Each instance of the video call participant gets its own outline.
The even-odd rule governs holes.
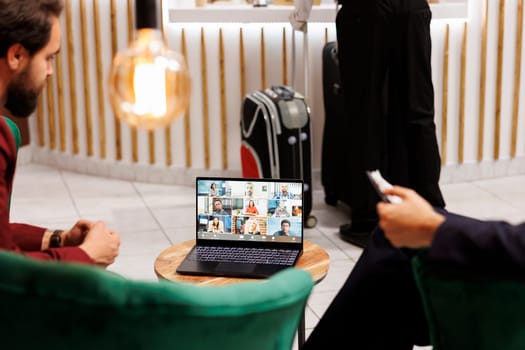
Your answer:
[[[290,214],[286,209],[285,207],[286,201],[282,200],[280,202],[279,200],[279,205],[275,210],[273,216],[274,217],[289,217],[290,215]]]
[[[245,196],[248,198],[252,198],[254,194],[254,187],[253,183],[249,182],[245,184]]]
[[[212,183],[211,184],[209,190],[209,195],[212,196],[217,196],[219,194],[218,191],[217,186],[216,188],[216,183],[214,182]]]
[[[208,228],[208,232],[219,233],[224,233],[224,224],[222,221],[221,222],[217,216],[214,216],[211,222],[209,223]]]
[[[61,37],[60,17],[64,3],[60,0],[33,0],[29,1],[11,0],[0,0],[0,115],[28,118],[35,110],[38,98],[49,76],[53,75],[53,61],[60,49]],[[9,205],[17,159],[17,150],[12,131],[6,122],[0,118],[0,213],[0,249],[17,252],[33,258],[45,260],[55,260],[93,264],[105,267],[113,263],[119,252],[120,236],[116,231],[109,230],[102,221],[94,222],[80,219],[70,230],[50,230],[40,227],[25,224],[11,223],[9,216]]]
[[[259,213],[259,212],[256,206],[255,207],[255,203],[253,200],[249,200],[248,206],[247,206],[245,210],[245,214],[252,215],[258,215]]]
[[[213,210],[212,214],[215,215],[229,215],[229,213],[224,209],[223,208],[223,204],[221,200],[219,199],[215,199],[213,203]]]
[[[281,192],[276,192],[273,197],[273,199],[295,199],[296,197],[296,195],[292,193],[288,192],[288,185],[286,184],[281,184]]]
[[[247,221],[245,225],[245,234],[255,235],[259,235],[261,234],[259,225],[257,221],[258,220],[251,219]]]
[[[274,232],[273,236],[290,236],[290,230],[291,224],[289,220],[287,219],[283,219],[281,222],[281,230]]]

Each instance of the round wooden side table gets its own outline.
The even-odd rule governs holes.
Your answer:
[[[205,285],[220,285],[257,279],[211,276],[185,275],[176,272],[177,268],[184,258],[195,244],[195,240],[189,240],[174,245],[162,251],[156,259],[154,265],[155,272],[158,278],[167,280],[200,284]],[[316,284],[323,280],[328,272],[330,262],[329,255],[323,248],[318,245],[305,239],[303,246],[303,252],[296,265],[296,267],[304,270],[310,273],[313,279]],[[298,340],[299,348],[301,348],[305,340],[305,325],[304,316],[301,319],[298,331]]]

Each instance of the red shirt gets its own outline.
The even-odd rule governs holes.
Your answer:
[[[249,214],[253,214],[258,215],[258,210],[255,206],[251,207],[249,206],[247,207],[246,208],[245,213]]]
[[[40,251],[45,228],[24,224],[10,223],[9,214],[9,205],[10,195],[12,191],[13,179],[16,167],[17,157],[17,149],[14,137],[10,128],[4,120],[0,117],[0,249],[18,252],[31,257],[43,260],[56,260],[87,263],[93,264],[94,262],[83,250],[77,247],[50,248],[44,251]]]

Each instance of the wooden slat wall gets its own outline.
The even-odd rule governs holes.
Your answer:
[[[164,130],[148,133],[141,130],[135,130],[115,119],[107,97],[107,76],[113,54],[124,47],[132,35],[132,1],[67,0],[62,23],[64,29],[62,53],[56,67],[57,73],[50,79],[39,105],[37,117],[32,119],[32,144],[40,154],[47,152],[73,160],[103,160],[104,164],[123,164],[160,169],[187,169],[205,172],[223,171],[240,172],[239,148],[240,144],[240,106],[244,94],[263,87],[290,81],[291,63],[291,32],[288,25],[262,24],[177,24],[160,22],[170,48],[185,53],[192,78],[192,98],[189,112]],[[432,22],[432,55],[437,133],[444,167],[525,158],[525,112],[520,102],[523,98],[521,72],[523,29],[523,0],[483,0],[468,20],[438,20]],[[335,40],[335,27],[333,23],[311,23],[309,27],[310,103],[312,119],[313,170],[320,169],[324,113],[322,96],[321,53],[325,42]],[[297,55],[302,55],[302,34],[297,33]],[[304,77],[298,76],[296,89],[303,91]],[[303,72],[299,59],[295,72]]]

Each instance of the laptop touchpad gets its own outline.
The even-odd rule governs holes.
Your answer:
[[[221,262],[216,266],[215,271],[222,272],[230,272],[245,273],[249,273],[254,271],[256,266],[256,264],[231,263]]]

